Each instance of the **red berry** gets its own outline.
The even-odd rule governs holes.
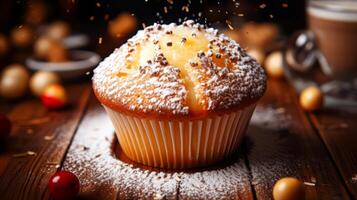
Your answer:
[[[50,194],[50,196],[56,200],[68,200],[73,199],[78,195],[80,187],[80,183],[77,177],[73,173],[66,171],[60,171],[58,172],[57,172],[50,178],[48,186]]]
[[[49,109],[59,109],[63,107],[64,107],[65,103],[57,98],[55,97],[46,96],[42,96],[42,102],[45,107]]]
[[[47,87],[42,95],[42,101],[43,105],[49,109],[58,109],[64,107],[67,102],[67,96],[66,91],[63,86],[62,86],[58,84],[54,84]]]
[[[2,114],[0,114],[0,138],[5,138],[10,134],[11,128],[11,122],[7,116]]]

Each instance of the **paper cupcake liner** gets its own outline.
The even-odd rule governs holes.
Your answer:
[[[233,153],[237,148],[240,141],[243,136],[255,107],[254,104],[243,109],[230,113],[200,120],[164,120],[162,121],[129,116],[116,111],[108,107],[104,106],[113,124],[120,144],[122,149],[127,156],[134,161],[142,164],[154,167],[173,169],[179,169],[196,167],[209,165],[222,159]]]

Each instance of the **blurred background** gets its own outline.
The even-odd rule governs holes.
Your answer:
[[[144,22],[148,24],[162,20],[165,22],[177,22],[179,17],[182,19],[186,17],[190,18],[201,19],[207,18],[210,23],[222,22],[239,14],[244,14],[239,21],[243,20],[247,21],[252,20],[260,22],[265,21],[280,23],[285,31],[290,32],[296,29],[304,27],[304,9],[305,1],[283,0],[182,0],[137,0],[133,1],[117,0],[46,0],[0,0],[0,17],[1,31],[6,32],[14,26],[28,22],[34,22],[43,23],[55,20],[62,19],[67,21],[73,25],[87,26],[97,29],[104,28],[110,19],[112,19],[122,12],[127,12],[136,16],[139,22]],[[37,15],[36,19],[30,19],[32,14]],[[189,6],[189,10],[181,9],[185,6]],[[197,15],[202,12],[201,17]],[[166,6],[167,12],[164,11]],[[158,17],[157,13],[161,14]]]
[[[101,44],[109,43],[113,44],[113,40],[104,39],[108,34],[108,25],[123,13],[131,15],[136,19],[131,21],[125,17],[117,21],[121,27],[126,22],[130,24],[117,29],[129,29],[127,30],[117,30],[117,32],[127,32],[121,38],[128,37],[135,32],[133,27],[137,28],[157,22],[163,23],[174,22],[179,22],[185,19],[194,19],[202,23],[224,29],[227,28],[227,20],[235,30],[242,28],[243,24],[250,21],[259,22],[268,22],[278,24],[282,33],[289,34],[297,30],[305,27],[304,13],[304,1],[284,0],[248,0],[222,0],[218,1],[212,0],[186,0],[182,1],[168,0],[137,0],[133,1],[115,0],[56,0],[52,1],[36,0],[0,0],[0,31],[7,39],[11,40],[11,31],[25,25],[38,34],[40,26],[51,24],[49,23],[60,20],[69,24],[71,32],[84,33],[90,35],[92,44],[97,42],[99,37],[103,37]],[[110,52],[100,52],[103,56]],[[122,41],[114,40],[116,45]],[[35,34],[33,40],[40,36]]]
[[[235,40],[264,67],[269,77],[291,79],[304,77],[304,86],[299,86],[293,82],[298,91],[310,84],[324,84],[332,79],[322,73],[320,67],[316,67],[316,54],[308,66],[302,66],[316,47],[316,41],[303,33],[292,39],[297,31],[307,29],[306,8],[308,3],[304,1],[288,0],[162,0],[135,0],[131,1],[115,0],[0,0],[0,68],[2,76],[0,83],[0,96],[6,99],[18,99],[29,94],[41,96],[45,87],[59,80],[64,84],[69,80],[89,80],[93,69],[104,58],[117,48],[140,29],[154,23],[179,23],[190,18],[207,26],[217,28],[223,33]],[[356,87],[357,83],[346,85],[346,90],[340,92],[341,84],[333,87],[338,89],[335,96],[354,99],[357,97]],[[285,54],[291,48],[290,62],[293,67],[289,67]],[[296,41],[305,41],[300,46],[296,46]],[[346,41],[345,36],[340,36],[340,40]],[[289,45],[290,40],[295,43]],[[45,71],[50,73],[37,73]],[[312,69],[307,72],[307,68]]]

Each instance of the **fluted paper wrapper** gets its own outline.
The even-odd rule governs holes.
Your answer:
[[[237,148],[240,141],[246,130],[255,107],[255,103],[247,107],[234,112],[205,119],[197,120],[165,120],[161,121],[157,120],[133,117],[118,112],[108,107],[104,106],[114,126],[121,147],[125,154],[133,161],[146,165],[154,167],[173,169],[179,169],[190,168],[209,165],[221,160],[234,152]]]

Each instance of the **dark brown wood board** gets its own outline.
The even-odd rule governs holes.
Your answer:
[[[330,153],[343,178],[344,181],[353,197],[353,198],[357,199],[357,113],[344,112],[333,110],[323,110],[318,112],[309,114],[311,120],[317,129],[322,139]]]
[[[268,82],[268,90],[255,112],[247,134],[246,149],[249,165],[252,175],[252,183],[256,193],[257,199],[271,199],[273,184],[279,179],[286,176],[294,176],[315,186],[305,186],[307,199],[350,199],[337,170],[331,160],[328,152],[325,148],[317,133],[314,131],[304,113],[300,108],[297,102],[297,97],[294,91],[290,85],[284,81],[276,81],[272,80]]]
[[[48,199],[47,188],[47,184],[50,177],[57,170],[56,165],[60,165],[85,108],[89,95],[90,88],[88,84],[77,84],[68,86],[68,92],[70,99],[68,108],[60,111],[47,111],[38,100],[33,98],[19,102],[8,114],[13,122],[13,129],[10,137],[6,142],[6,146],[2,151],[6,152],[5,157],[1,163],[3,169],[0,178],[0,199]]]
[[[57,170],[56,166],[73,172],[79,177],[82,186],[79,199],[132,199],[141,198],[164,199],[223,199],[230,197],[237,199],[270,199],[274,182],[283,176],[295,176],[313,186],[306,186],[308,199],[353,199],[356,192],[354,179],[356,171],[356,153],[354,144],[356,124],[354,114],[325,111],[307,114],[300,109],[295,91],[286,82],[269,80],[267,93],[259,104],[239,153],[224,163],[205,169],[175,172],[155,169],[134,163],[123,154],[117,141],[111,123],[102,107],[91,92],[89,83],[68,85],[72,106],[62,111],[47,111],[35,98],[26,98],[13,104],[2,100],[0,110],[8,115],[15,124],[10,138],[0,151],[0,199],[49,199],[46,186],[50,176]],[[35,156],[20,154],[33,151]]]
[[[194,170],[177,172],[161,170],[145,167],[130,161],[125,157],[117,146],[117,141],[111,124],[104,110],[95,99],[92,99],[87,112],[78,128],[76,135],[70,148],[64,163],[64,169],[72,171],[80,178],[82,185],[82,189],[81,196],[90,197],[90,199],[135,199],[139,198],[150,199],[224,199],[228,197],[238,199],[253,199],[249,178],[249,174],[245,165],[244,159],[240,157],[234,158],[233,163],[229,163],[205,170]]]

